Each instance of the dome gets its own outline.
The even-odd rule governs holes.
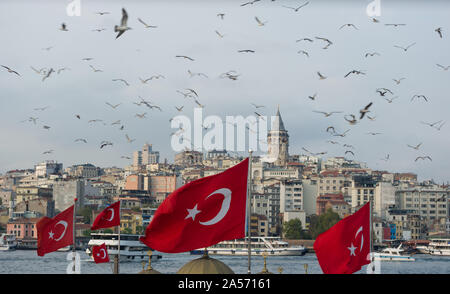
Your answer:
[[[203,255],[203,256],[197,259],[191,261],[187,263],[182,267],[178,270],[177,274],[235,274],[227,265],[220,261],[216,259],[211,258],[207,255]]]

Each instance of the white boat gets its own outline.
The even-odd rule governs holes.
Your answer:
[[[70,244],[69,246],[63,247],[57,250],[57,251],[62,252],[66,252],[70,251],[71,247]]]
[[[0,235],[0,251],[12,251],[16,249],[17,245],[17,243],[15,235],[11,234],[7,234],[5,233]]]
[[[416,260],[409,255],[404,255],[400,254],[405,251],[401,248],[402,244],[401,244],[396,248],[386,248],[384,249],[380,252],[374,252],[372,253],[375,260],[376,261],[414,261]]]
[[[264,254],[278,256],[302,256],[308,251],[304,246],[289,246],[288,242],[282,241],[280,237],[251,237],[251,255],[259,256]],[[208,255],[230,255],[241,256],[248,255],[248,243],[247,239],[234,239],[236,240],[224,241],[206,248]],[[203,254],[206,249],[199,249],[189,252],[192,254]]]
[[[120,234],[120,262],[127,261],[141,261],[148,260],[148,251],[152,250],[144,244],[140,242],[139,237],[141,237],[140,235],[124,234]],[[88,247],[85,252],[91,257],[93,261],[92,252],[92,247],[98,245],[105,243],[107,250],[111,263],[113,260],[113,256],[118,254],[118,234],[108,233],[91,233],[91,239],[88,243]],[[161,258],[163,256],[155,254],[151,254],[152,261],[156,260]]]
[[[430,242],[425,250],[425,252],[431,255],[444,256],[450,256],[450,239],[431,239]]]

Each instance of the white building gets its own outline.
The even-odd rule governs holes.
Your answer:
[[[43,178],[47,177],[47,176],[55,174],[59,174],[61,173],[63,169],[63,165],[62,163],[58,163],[52,160],[48,160],[35,165],[35,176],[38,178],[42,177]]]

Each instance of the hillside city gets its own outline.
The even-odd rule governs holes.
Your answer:
[[[450,233],[449,209],[450,186],[436,183],[431,180],[419,182],[415,173],[396,173],[371,169],[363,163],[343,157],[322,158],[317,156],[289,154],[289,136],[279,112],[267,136],[270,152],[277,146],[277,160],[272,163],[262,162],[258,156],[253,157],[251,180],[251,234],[257,236],[283,236],[283,224],[295,219],[300,220],[303,230],[307,230],[313,219],[331,210],[339,215],[341,219],[353,213],[369,200],[373,201],[373,224],[375,243],[381,243],[390,240],[421,240]],[[175,154],[174,163],[161,162],[159,153],[149,144],[145,144],[142,149],[133,153],[132,164],[123,168],[115,167],[100,167],[87,163],[64,167],[62,163],[51,160],[38,163],[33,168],[21,170],[11,170],[0,176],[0,231],[15,235],[21,248],[36,248],[37,237],[36,222],[43,216],[52,217],[73,204],[74,198],[78,198],[76,233],[82,243],[89,238],[91,224],[99,212],[114,201],[122,200],[121,233],[143,234],[158,206],[172,192],[186,183],[204,177],[219,173],[239,163],[244,157],[233,156],[225,150],[212,150],[204,153],[188,150]]]

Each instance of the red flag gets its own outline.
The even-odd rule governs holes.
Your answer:
[[[43,256],[48,253],[55,251],[59,249],[73,244],[73,221],[74,207],[73,205],[53,218],[44,217],[39,220],[36,225],[37,230],[38,240],[37,250],[38,256]]]
[[[112,204],[106,208],[97,216],[92,225],[91,230],[96,230],[102,228],[107,228],[117,226],[121,225],[120,224],[120,201],[119,201]]]
[[[93,246],[92,249],[92,256],[94,259],[95,263],[102,263],[109,262],[109,257],[105,243],[102,243],[104,244]]]
[[[370,240],[371,236],[370,219],[370,201],[355,213],[343,219],[337,223],[327,231],[319,235],[314,243],[314,249],[322,270],[326,274],[350,274],[360,270],[363,265],[370,263],[369,252],[370,254]]]
[[[170,253],[184,252],[213,245],[221,241],[241,238],[245,237],[247,185],[249,159],[245,159],[240,163],[219,174],[206,177],[193,181],[181,187],[169,195],[158,208],[151,222],[146,229],[145,236],[140,238],[141,242],[153,249],[161,252]]]

